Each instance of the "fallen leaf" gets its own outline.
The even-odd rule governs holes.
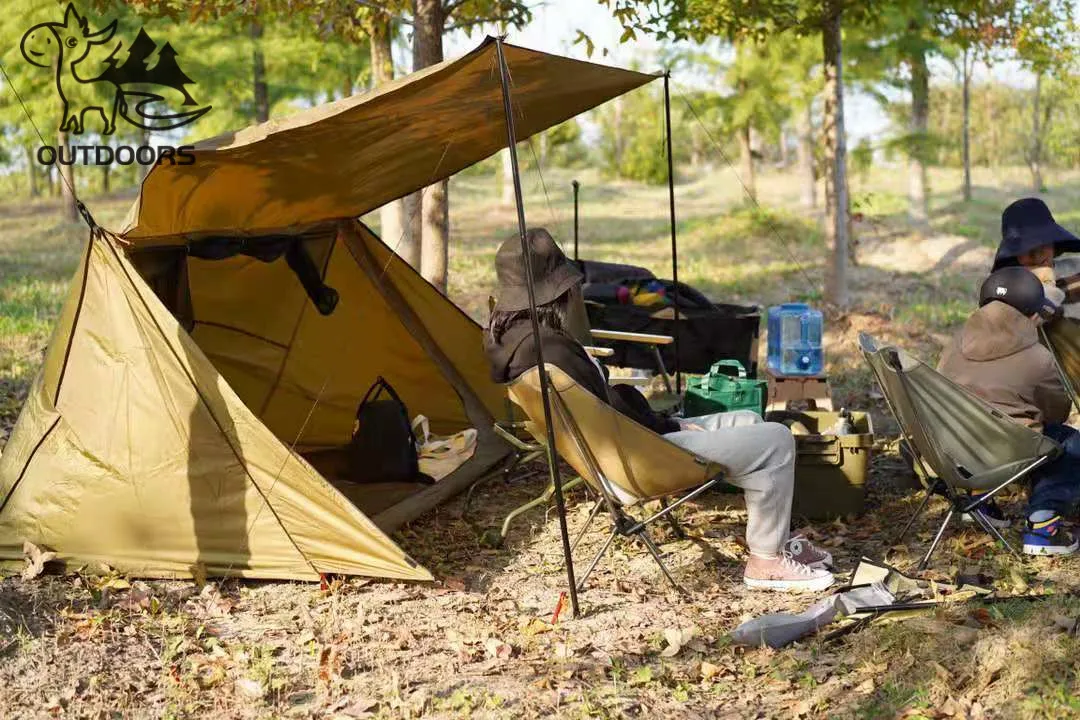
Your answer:
[[[1053,618],[1054,626],[1058,629],[1071,635],[1076,635],[1078,628],[1078,619],[1071,617],[1058,615]]]
[[[520,626],[521,633],[526,636],[534,636],[545,633],[550,632],[554,630],[554,626],[542,619],[538,618],[528,618],[523,620]]]
[[[998,624],[994,620],[986,608],[975,608],[969,612],[969,617],[982,627],[998,628]]]
[[[261,683],[255,680],[247,678],[243,678],[236,681],[236,688],[239,693],[244,696],[253,699],[259,699],[263,697],[265,691]]]
[[[691,642],[696,634],[696,627],[684,628],[686,629],[672,628],[665,629],[663,634],[668,646],[659,654],[663,657],[673,657],[679,653],[685,645]]]
[[[649,683],[653,680],[653,669],[649,666],[642,666],[635,671],[630,677],[629,682],[632,685],[641,685]]]
[[[462,579],[453,577],[443,580],[443,587],[447,590],[455,592],[460,592],[466,590],[466,584]]]
[[[56,558],[56,553],[49,551],[43,551],[31,542],[25,541],[23,547],[23,552],[27,565],[21,573],[22,580],[30,580],[40,575],[44,570],[45,564]]]
[[[329,645],[322,648],[320,652],[318,678],[323,683],[329,685],[333,679],[337,675],[338,655],[336,646]]]
[[[723,670],[721,667],[703,660],[700,669],[700,675],[705,680],[710,680],[722,674]]]
[[[485,641],[484,646],[487,656],[494,659],[505,660],[509,659],[513,654],[513,647],[497,638],[491,637]]]

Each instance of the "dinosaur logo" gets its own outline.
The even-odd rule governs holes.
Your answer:
[[[117,29],[116,20],[98,32],[91,33],[86,18],[79,15],[72,4],[68,4],[63,22],[41,23],[29,29],[22,38],[20,48],[25,59],[35,66],[54,69],[57,89],[63,104],[63,115],[59,130],[82,135],[86,113],[99,113],[104,122],[102,134],[111,135],[115,132],[117,115],[136,127],[147,130],[166,130],[178,128],[196,121],[212,108],[207,106],[170,114],[153,114],[152,104],[165,102],[170,98],[160,93],[166,88],[171,89],[187,108],[198,104],[184,86],[195,84],[178,65],[176,52],[168,42],[159,49],[144,29],[140,29],[124,63],[117,65],[117,56],[123,45],[120,41],[104,63],[105,70],[96,77],[83,79],[79,68],[95,46],[103,46],[111,40]],[[91,67],[83,67],[84,72],[93,72]],[[80,98],[99,98],[81,102]]]

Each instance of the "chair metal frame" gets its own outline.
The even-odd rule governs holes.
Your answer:
[[[671,503],[667,497],[658,498],[662,508],[645,519],[640,520],[630,515],[620,501],[612,483],[603,471],[584,435],[569,411],[559,393],[555,392],[551,396],[553,412],[566,429],[589,470],[600,484],[601,498],[597,501],[571,547],[572,553],[602,508],[606,508],[612,520],[613,528],[598,552],[594,555],[585,572],[578,580],[577,591],[584,591],[586,582],[617,536],[639,540],[646,548],[660,568],[664,576],[676,591],[682,594],[687,593],[673,577],[663,560],[658,546],[648,531],[648,526],[658,520],[663,519],[667,521],[678,538],[687,537],[674,515],[675,510],[723,481],[723,474],[718,474]]]
[[[908,428],[897,411],[887,390],[887,386],[869,358],[869,354],[881,352],[886,365],[895,371],[902,390],[908,396],[915,423],[921,425],[917,403],[910,401],[912,394],[908,386],[909,382],[896,349],[891,347],[878,348],[875,343],[871,351],[866,345],[873,339],[862,332],[859,339],[860,347],[878,383],[889,410],[897,422],[903,439],[908,445],[928,484],[924,491],[925,495],[916,511],[908,521],[897,539],[897,543],[902,543],[935,494],[942,496],[950,504],[926,554],[916,568],[921,572],[927,567],[946,530],[955,517],[968,513],[983,530],[1003,545],[1013,556],[1022,561],[1023,557],[984,516],[981,507],[1007,486],[1025,477],[1052,459],[1051,455],[1045,455],[1034,460],[992,489],[974,498],[964,496],[956,491],[942,478],[943,472],[929,473],[923,459],[923,455]],[[937,458],[948,458],[947,454],[930,434],[924,433],[924,437]]]

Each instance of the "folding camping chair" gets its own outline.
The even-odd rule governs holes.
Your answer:
[[[572,552],[600,510],[606,507],[613,521],[613,529],[579,581],[578,590],[583,589],[589,576],[617,536],[638,539],[643,543],[673,587],[682,590],[668,570],[647,527],[661,519],[668,522],[677,536],[685,537],[673,513],[675,509],[721,482],[723,469],[671,443],[623,415],[579,385],[558,367],[547,365],[549,393],[557,452],[600,497],[572,546]],[[537,440],[546,437],[539,368],[534,367],[506,386],[511,400],[521,407],[528,418],[526,428]],[[631,509],[651,500],[660,500],[661,510],[641,520],[630,515]]]
[[[1039,330],[1042,341],[1051,351],[1063,384],[1073,401],[1075,407],[1080,410],[1080,398],[1077,394],[1077,389],[1080,385],[1080,321],[1067,317],[1061,317],[1046,325],[1041,326]]]
[[[652,346],[667,390],[672,393],[671,381],[659,352],[659,346],[673,343],[674,337],[641,333],[629,333],[590,329],[582,295],[578,291],[571,294],[570,318],[571,334],[584,344],[588,353],[599,359],[613,355],[615,351],[604,347],[594,347],[588,344],[591,338],[609,341],[617,340]],[[540,458],[544,455],[544,445],[540,436],[530,441],[521,435],[525,424],[515,421],[512,406],[508,409],[507,420],[495,422],[493,430],[515,450],[501,474],[505,481],[518,466]],[[534,508],[547,504],[554,495],[555,489],[550,481],[540,495],[514,509],[506,515],[500,529],[491,528],[484,533],[484,543],[497,547],[505,540],[511,524],[516,518]],[[479,480],[470,487],[462,511],[463,515],[467,512],[476,489],[486,480],[496,475],[490,475]],[[567,491],[582,484],[582,478],[574,478],[562,486]],[[488,297],[489,313],[495,309],[495,297]],[[612,383],[628,382],[628,378],[611,378]]]
[[[927,566],[946,529],[955,516],[968,512],[981,527],[1020,559],[1019,554],[984,516],[979,507],[1007,486],[1025,477],[1060,454],[1060,446],[1051,439],[1018,423],[915,358],[892,346],[878,347],[875,340],[864,332],[859,334],[860,347],[875,376],[889,407],[925,478],[932,478],[923,462],[933,470],[938,480],[929,480],[921,504],[900,535],[899,542],[903,540],[934,494],[942,495],[951,504],[930,546],[918,567],[921,572]],[[983,493],[975,497],[966,496],[961,490]]]

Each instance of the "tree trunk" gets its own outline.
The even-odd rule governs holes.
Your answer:
[[[621,174],[624,148],[624,139],[622,131],[623,107],[623,97],[620,96],[614,100],[613,115],[613,148],[615,169],[617,174]]]
[[[969,49],[965,47],[962,60],[962,144],[963,181],[962,190],[964,200],[969,202],[972,198],[971,161],[970,152],[970,89],[972,68]]]
[[[110,174],[111,164],[106,164],[102,166],[102,192],[107,195],[110,191]]]
[[[500,180],[500,200],[503,207],[512,207],[515,202],[515,198],[512,175],[512,161],[509,147],[500,152],[501,165]]]
[[[1042,143],[1040,110],[1041,92],[1043,73],[1039,71],[1036,75],[1033,103],[1033,115],[1032,140],[1029,161],[1029,166],[1032,177],[1032,189],[1037,193],[1041,192],[1044,187],[1041,166]]]
[[[801,114],[798,132],[798,158],[799,174],[802,180],[801,199],[802,205],[807,208],[816,208],[816,189],[812,103],[808,102],[804,113]]]
[[[756,202],[757,198],[755,173],[751,139],[751,124],[748,119],[742,126],[737,129],[737,135],[740,149],[741,183],[744,188],[750,202]],[[741,61],[748,52],[752,51],[752,47],[748,46],[748,41],[743,40],[736,43],[735,50],[737,56]],[[748,92],[747,82],[740,74],[736,84],[736,92],[742,95]]]
[[[448,182],[443,180],[428,188],[423,197],[421,217],[422,233],[421,270],[423,276],[445,294],[447,289],[448,244],[449,240]],[[442,34],[444,29],[444,20],[441,0],[413,0],[414,33],[413,54],[414,71],[434,65],[443,60]]]
[[[409,245],[399,250],[399,254],[415,269],[419,272],[421,271],[422,235],[422,192],[415,192],[405,197],[402,202],[404,227],[402,232],[405,237],[409,238]]]
[[[38,181],[38,170],[34,151],[29,145],[25,149],[26,153],[27,165],[28,193],[30,198],[35,198],[39,196]]]
[[[749,124],[745,124],[738,130],[738,138],[740,147],[741,165],[741,181],[750,202],[757,202],[755,173],[751,142],[751,128]]]
[[[846,177],[846,139],[844,126],[841,24],[841,6],[839,0],[829,0],[830,17],[826,18],[822,31],[825,87],[824,94],[823,130],[827,166],[826,181],[825,238],[831,254],[826,276],[826,300],[840,308],[846,307],[848,300],[847,276],[848,254],[848,223],[849,207]]]
[[[911,145],[909,159],[909,211],[912,221],[918,225],[924,225],[928,222],[927,171],[929,102],[929,71],[927,65],[925,50],[921,48],[912,53],[910,60],[912,108],[911,127]]]
[[[255,120],[260,123],[268,121],[270,108],[268,87],[266,79],[266,73],[265,60],[261,43],[263,35],[263,28],[261,22],[257,19],[252,19],[250,27],[250,36],[253,42],[253,83]]]
[[[778,160],[781,168],[786,169],[789,163],[789,152],[787,126],[780,128],[779,141],[779,156]]]
[[[78,222],[79,214],[74,193],[75,183],[75,177],[74,164],[59,163],[59,157],[56,165],[60,176],[60,192],[63,199],[63,218],[69,222]],[[57,142],[58,155],[63,154],[67,156],[68,135],[64,132],[59,132]]]
[[[138,184],[141,184],[145,179],[152,167],[151,165],[144,165],[140,163],[136,163],[136,176]],[[151,139],[151,131],[144,129],[142,129],[140,133],[140,146],[149,146]]]

